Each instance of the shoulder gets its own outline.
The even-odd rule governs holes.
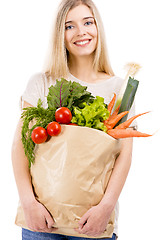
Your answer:
[[[27,86],[27,88],[31,88],[34,89],[39,92],[43,92],[44,91],[48,88],[50,81],[44,72],[38,72],[36,73],[35,73],[32,75],[31,76],[29,79]]]
[[[44,73],[40,72],[36,73],[33,73],[35,74],[31,75],[29,79],[25,90],[25,94],[29,95],[33,95],[36,96],[36,94],[39,98],[42,94],[43,95],[44,90],[46,87],[46,83],[47,85],[46,79]]]
[[[32,83],[38,83],[43,82],[45,78],[45,74],[41,72],[37,72],[39,73],[35,73],[32,75],[31,76],[29,79],[29,82]]]
[[[34,74],[30,77],[24,92],[22,96],[22,99],[27,102],[33,106],[36,106],[39,98],[44,102],[44,107],[46,104],[45,96],[47,95],[48,85],[47,78],[43,72],[39,72]]]

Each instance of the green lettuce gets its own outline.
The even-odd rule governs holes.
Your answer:
[[[101,96],[96,96],[96,97],[93,101],[93,103],[88,103],[90,104],[84,103],[84,107],[81,109],[77,107],[74,107],[73,112],[72,124],[73,123],[75,123],[81,126],[84,126],[101,130],[105,132],[107,131],[107,129],[103,122],[105,120],[109,117],[109,111],[108,111],[105,103],[104,102],[104,98],[100,97]]]

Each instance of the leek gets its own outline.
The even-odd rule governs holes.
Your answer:
[[[126,111],[129,111],[133,103],[135,96],[139,83],[139,81],[133,78],[129,77],[125,92],[124,93],[121,103],[120,110],[119,108],[119,113]],[[125,121],[126,121],[127,117],[127,115],[126,115],[117,123],[119,124]]]
[[[138,72],[141,67],[139,64],[135,63],[129,63],[124,67],[128,69],[128,71],[123,83],[123,84],[120,90],[119,94],[117,98],[117,100],[115,104],[114,110],[121,104],[123,96],[124,93],[128,83],[128,80],[129,76],[133,78],[134,78],[135,74]]]

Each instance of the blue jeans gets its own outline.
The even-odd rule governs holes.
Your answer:
[[[26,229],[22,229],[22,240],[90,240],[88,239],[92,240],[96,240],[96,239],[100,240],[100,237],[99,239],[97,238],[87,238],[79,237],[69,236],[58,234],[51,233],[35,232],[30,231]],[[112,238],[106,238],[106,240],[116,240],[116,236],[117,235],[113,234]]]

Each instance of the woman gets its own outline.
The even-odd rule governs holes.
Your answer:
[[[47,107],[46,97],[49,86],[54,84],[56,78],[64,77],[69,80],[76,81],[88,87],[87,90],[96,96],[97,95],[104,97],[106,103],[109,102],[114,92],[118,94],[123,80],[115,76],[109,63],[105,42],[104,33],[101,20],[97,10],[92,0],[63,0],[60,5],[55,24],[50,55],[45,71],[45,73],[36,74],[31,78],[25,91],[22,97],[23,103],[23,107],[36,106],[39,98],[43,101],[43,107]],[[21,140],[21,129],[22,123],[20,119],[16,132],[13,144],[12,156],[14,173],[19,193],[20,200],[28,227],[31,231],[23,229],[22,234],[22,239],[47,239],[70,238],[76,238],[69,236],[61,235],[52,233],[54,221],[52,217],[45,207],[41,203],[36,200],[32,187],[31,178],[28,166],[28,161],[25,156]],[[132,143],[132,139],[123,139],[122,146],[120,154],[116,161],[114,169],[104,196],[98,205],[91,208],[83,215],[79,222],[79,228],[74,230],[81,234],[86,234],[89,238],[96,237],[103,233],[109,220],[111,213],[115,207],[116,216],[114,233],[111,239],[116,239],[117,233],[118,206],[117,202],[127,176],[131,163]],[[129,115],[133,115],[133,110],[132,108]]]

